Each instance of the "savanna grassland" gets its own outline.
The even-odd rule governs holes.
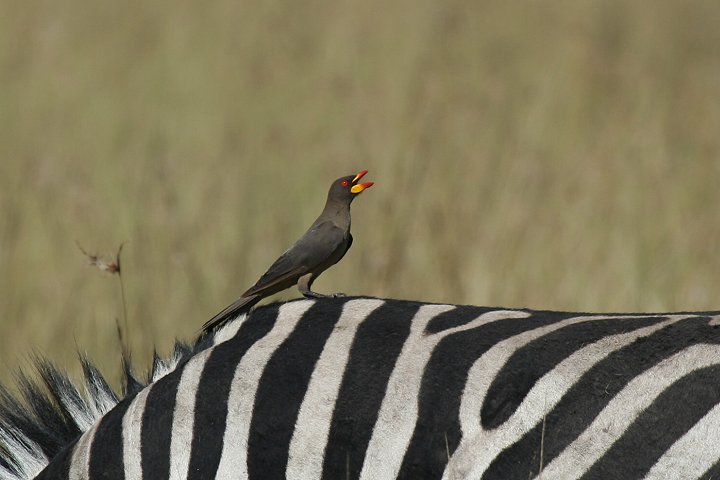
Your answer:
[[[75,370],[75,350],[87,352],[107,373],[117,372],[119,351],[115,323],[124,316],[117,278],[89,267],[75,242],[91,253],[112,254],[121,242],[130,345],[139,364],[145,365],[154,345],[165,353],[175,337],[190,339],[202,323],[247,287],[316,218],[332,179],[367,168],[375,185],[353,204],[354,245],[344,260],[316,281],[316,290],[486,305],[596,311],[720,310],[720,2],[714,1],[374,1],[137,1],[120,2],[25,0],[0,4],[0,379],[5,379],[35,351]]]

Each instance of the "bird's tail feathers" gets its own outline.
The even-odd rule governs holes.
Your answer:
[[[261,300],[262,296],[258,294],[241,297],[224,309],[218,313],[204,324],[202,328],[202,335],[203,337],[212,331],[214,331],[239,315],[248,311],[259,301]]]

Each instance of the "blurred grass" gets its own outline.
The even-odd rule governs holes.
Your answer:
[[[123,254],[130,324],[130,344],[138,362],[144,365],[154,345],[165,352],[175,337],[190,338],[203,322],[247,288],[319,213],[331,180],[367,167],[376,185],[353,204],[354,246],[345,259],[316,282],[317,290],[473,304],[592,311],[720,310],[720,182],[720,2],[548,1],[544,2],[448,1],[233,2],[145,1],[111,2],[28,0],[0,3],[0,379],[4,379],[33,350],[73,368],[76,345],[99,362],[105,372],[116,372],[119,352],[114,324],[122,312],[116,280],[88,267],[74,242],[94,253],[113,253],[120,242],[129,241]]]

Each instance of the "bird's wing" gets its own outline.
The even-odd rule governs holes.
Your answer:
[[[315,224],[289,249],[280,256],[260,278],[255,285],[242,294],[237,300],[210,319],[202,328],[205,333],[223,324],[240,313],[246,311],[263,298],[290,287],[296,283],[301,276],[311,272],[321,271],[331,264],[340,260],[352,242],[352,237],[342,229],[330,221],[322,221]]]
[[[242,296],[245,297],[260,294],[267,296],[285,289],[295,284],[300,277],[309,271],[305,265],[299,264],[291,257],[286,257],[288,251],[275,262],[261,278],[257,281],[255,285],[246,291]]]
[[[326,220],[313,225],[303,237],[298,241],[298,245],[304,253],[303,258],[304,263],[312,270],[321,265],[326,264],[329,260],[334,258],[333,264],[341,258],[337,256],[338,249],[344,250],[349,232],[337,226],[332,221]]]
[[[203,325],[203,332],[208,332],[222,325],[242,312],[249,311],[252,306],[265,297],[290,287],[297,282],[298,278],[308,272],[307,267],[301,264],[296,264],[290,249],[281,256],[258,281],[255,285],[245,292],[230,305],[217,314]]]
[[[329,221],[325,221],[313,225],[297,242],[279,257],[250,289],[244,293],[243,297],[257,294],[268,295],[290,287],[302,276],[312,271],[318,266],[327,261],[344,241],[344,231]]]

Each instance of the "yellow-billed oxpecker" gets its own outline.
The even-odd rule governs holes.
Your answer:
[[[203,331],[206,333],[222,325],[239,314],[248,310],[260,300],[297,284],[299,290],[306,298],[317,298],[331,296],[342,296],[342,294],[322,295],[311,290],[312,283],[322,272],[339,261],[349,249],[353,240],[350,230],[351,222],[350,205],[354,198],[366,189],[372,186],[374,182],[358,183],[368,170],[364,170],[357,174],[340,178],[334,181],[329,190],[325,206],[321,214],[299,240],[280,256],[260,279],[239,298],[204,324]]]

